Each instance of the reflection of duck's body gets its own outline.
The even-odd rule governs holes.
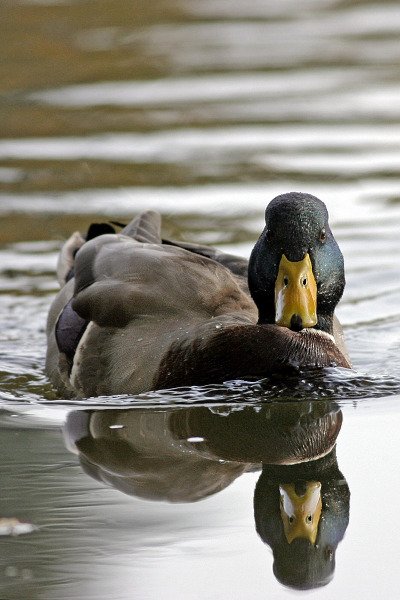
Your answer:
[[[342,423],[342,413],[334,402],[314,400],[310,402],[306,401],[269,403],[258,406],[226,407],[195,407],[171,412],[169,427],[175,438],[181,441],[194,438],[204,439],[204,443],[196,443],[196,449],[207,457],[239,462],[287,465],[310,461],[328,454],[334,446]]]
[[[230,484],[248,468],[247,463],[236,461],[221,461],[215,457],[205,457],[202,453],[197,451],[197,444],[183,439],[178,439],[171,433],[169,423],[176,409],[130,409],[126,410],[78,411],[69,414],[65,429],[65,435],[69,448],[79,455],[81,465],[90,476],[111,486],[129,495],[147,499],[172,502],[193,502],[219,492]]]
[[[329,227],[327,211],[322,202],[310,195],[293,193],[277,197],[266,209],[266,226],[252,253],[248,268],[248,289],[244,274],[247,270],[247,262],[210,249],[161,243],[159,215],[147,213],[127,226],[120,235],[110,234],[99,235],[85,243],[76,234],[63,251],[64,263],[71,267],[73,250],[80,246],[73,267],[73,278],[66,283],[52,305],[48,323],[47,371],[54,384],[65,394],[83,396],[136,393],[154,389],[219,382],[244,376],[261,377],[292,366],[349,366],[340,338],[334,329],[334,310],[342,294],[344,286],[343,258]],[[61,267],[64,275],[68,269]]]
[[[300,402],[293,403],[276,403],[260,406],[215,406],[211,409],[206,407],[78,411],[70,413],[64,430],[69,447],[79,454],[83,466],[89,474],[129,494],[151,499],[190,502],[220,491],[245,471],[261,468],[261,463],[288,464],[310,460],[327,454],[332,450],[342,423],[342,413],[336,405],[326,401]]]

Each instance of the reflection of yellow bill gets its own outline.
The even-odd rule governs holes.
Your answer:
[[[300,496],[296,493],[294,484],[282,484],[279,486],[280,492],[280,511],[286,539],[289,544],[296,538],[305,538],[315,545],[322,508],[321,493],[321,482],[306,482],[306,489],[305,494]]]
[[[302,261],[290,262],[283,254],[280,262],[275,287],[275,321],[278,325],[290,328],[293,315],[301,318],[302,323],[302,327],[313,327],[317,322],[317,287],[309,254],[307,253]]]

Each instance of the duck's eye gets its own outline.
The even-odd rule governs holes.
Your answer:
[[[312,517],[311,515],[307,515],[306,520],[307,523],[311,523],[312,521]]]
[[[320,232],[319,237],[320,242],[324,243],[326,240],[327,235],[326,234],[326,229],[324,228],[322,228]]]
[[[295,517],[291,516],[289,518],[289,522],[291,525],[294,521],[294,518]]]
[[[267,241],[271,241],[273,237],[273,233],[271,229],[267,229],[266,233],[266,237]]]

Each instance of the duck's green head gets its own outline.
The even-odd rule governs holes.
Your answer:
[[[249,289],[259,311],[259,323],[274,323],[298,331],[304,328],[315,328],[331,333],[334,310],[343,293],[345,282],[343,257],[329,226],[327,209],[323,202],[314,196],[302,193],[293,192],[278,196],[268,205],[265,214],[266,225],[251,254],[249,265]]]

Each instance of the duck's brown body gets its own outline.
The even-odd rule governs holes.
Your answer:
[[[75,265],[75,276],[60,293],[51,310],[48,325],[49,343],[47,357],[47,370],[50,377],[64,393],[83,396],[137,393],[161,387],[156,384],[161,364],[165,365],[171,348],[181,345],[193,348],[200,339],[205,343],[223,328],[239,325],[254,325],[257,321],[257,311],[250,297],[241,289],[239,280],[227,269],[214,261],[176,247],[142,243],[126,236],[104,235],[85,244],[78,253]],[[63,346],[56,339],[57,329],[63,309],[71,298],[74,311],[88,323],[71,360],[62,352]],[[180,385],[187,383],[182,376]]]

